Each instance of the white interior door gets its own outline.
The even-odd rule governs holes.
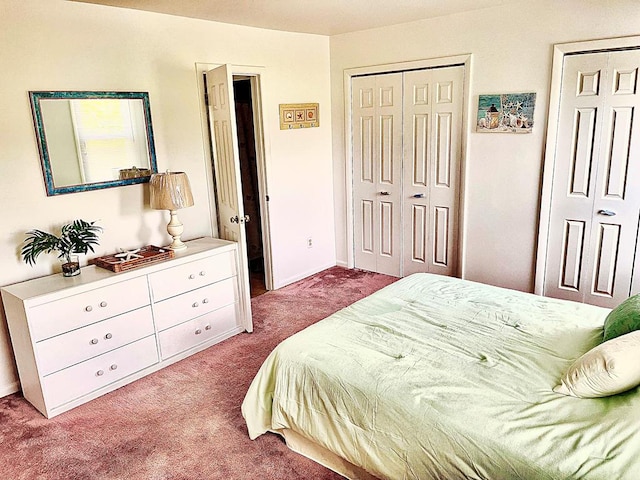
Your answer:
[[[243,208],[241,181],[236,122],[234,104],[233,81],[231,71],[227,64],[206,72],[206,80],[209,103],[210,120],[215,144],[214,165],[219,232],[221,238],[237,242],[238,246],[240,271],[238,273],[243,292],[241,292],[243,315],[247,321],[246,326],[248,331],[252,331],[249,278],[248,277],[248,264],[246,248],[245,216]]]
[[[355,77],[352,81],[353,163],[354,232],[355,267],[395,276],[401,276],[401,257],[402,253],[401,228],[402,154],[402,73]]]
[[[458,223],[463,98],[464,66],[450,67],[404,72],[404,150],[403,173],[403,276],[418,272],[427,272],[453,276],[457,271]]]
[[[640,106],[640,96],[637,87],[640,52],[636,50],[567,55],[564,62],[554,170],[544,288],[545,295],[610,307],[615,306],[632,292],[633,266],[637,244],[640,209],[640,123],[634,117]]]

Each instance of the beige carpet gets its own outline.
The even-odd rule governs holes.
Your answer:
[[[290,286],[252,299],[255,329],[253,334],[243,333],[191,357],[50,420],[46,419],[17,393],[0,399],[0,471],[3,479],[151,479],[155,480],[232,479],[336,479],[340,476],[289,450],[277,435],[264,435],[254,441],[249,440],[239,408],[249,384],[265,357],[284,338],[392,282],[394,278],[371,273],[334,267]]]

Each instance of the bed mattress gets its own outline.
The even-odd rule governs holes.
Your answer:
[[[580,399],[553,393],[552,389],[574,360],[602,341],[602,325],[608,309],[548,298],[452,278],[419,273],[400,280],[283,341],[265,361],[248,390],[242,408],[251,439],[269,431],[290,430],[381,479],[640,479],[640,394],[637,389],[608,398]]]

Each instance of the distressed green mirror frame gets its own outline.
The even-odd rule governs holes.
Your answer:
[[[29,95],[47,195],[51,196],[148,182],[152,173],[157,173],[156,158],[148,92],[60,91],[30,91]]]

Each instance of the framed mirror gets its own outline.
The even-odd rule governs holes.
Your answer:
[[[35,91],[29,93],[45,183],[48,196],[148,182],[152,173],[157,173],[156,159],[148,93],[144,92]]]

